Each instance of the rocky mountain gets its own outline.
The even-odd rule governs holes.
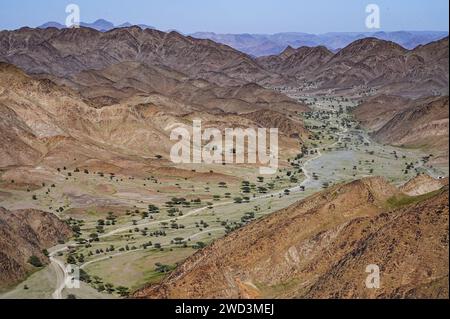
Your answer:
[[[0,208],[0,288],[5,288],[24,279],[28,273],[37,268],[29,263],[30,257],[35,256],[44,265],[49,262],[48,257],[44,254],[43,250],[54,246],[60,241],[65,241],[72,235],[72,231],[66,223],[59,220],[56,216],[52,214],[30,209],[27,210],[9,211],[1,207]]]
[[[101,32],[88,28],[59,30],[55,28],[39,29],[24,28],[16,31],[0,31],[0,60],[19,66],[30,74],[44,74],[65,79],[71,79],[84,71],[103,70],[121,63],[136,62],[151,68],[158,67],[183,74],[191,80],[204,80],[220,86],[241,86],[250,82],[266,86],[283,86],[308,82],[313,90],[331,90],[356,94],[371,88],[390,95],[400,95],[413,98],[448,93],[448,38],[409,50],[395,43],[374,38],[365,38],[354,42],[335,54],[324,47],[301,47],[297,49],[289,47],[279,55],[255,59],[228,46],[216,43],[210,40],[198,39],[175,32],[165,33],[160,31],[135,27],[130,27]]]
[[[399,66],[395,63],[386,64],[385,61],[393,61],[404,56],[408,50],[392,42],[381,41],[375,38],[366,38],[354,42],[340,51],[324,64],[318,67],[314,72],[317,73],[316,80],[322,82],[322,86],[330,87],[343,86],[354,86],[378,79],[385,82],[392,74],[385,71],[390,71]]]
[[[68,77],[86,70],[98,70],[122,62],[138,62],[150,66],[162,66],[186,74],[192,79],[203,79],[214,82],[220,85],[240,85],[249,82],[274,82],[278,78],[262,68],[250,57],[227,46],[207,40],[202,40],[184,36],[176,32],[165,33],[160,31],[149,29],[142,30],[138,27],[116,29],[106,32],[100,32],[90,28],[68,29],[59,30],[55,28],[43,29],[33,29],[25,28],[15,31],[0,31],[0,61],[7,62],[18,66],[31,74],[49,74],[59,77]]]
[[[26,165],[46,160],[46,154],[57,152],[58,156],[52,156],[52,161],[65,159],[64,150],[70,146],[78,161],[82,159],[111,159],[111,149],[115,155],[127,157],[137,155],[147,158],[170,153],[169,132],[164,128],[175,123],[188,123],[195,115],[212,122],[214,114],[221,114],[221,120],[237,125],[259,126],[256,121],[236,115],[273,108],[284,114],[284,120],[291,122],[287,115],[310,110],[307,107],[274,90],[267,89],[253,82],[276,78],[246,55],[228,47],[208,40],[197,40],[174,32],[166,33],[154,30],[131,27],[102,32],[87,28],[73,29],[23,29],[11,32],[6,31],[0,32],[0,60],[17,65],[38,80],[28,77],[12,66],[4,63],[0,65],[0,82],[4,83],[0,97],[0,104],[10,116],[1,119],[5,150],[0,160],[3,166]],[[302,136],[305,129],[299,129],[289,134]],[[8,131],[8,127],[18,128]]]
[[[381,178],[368,178],[331,188],[308,198],[240,229],[215,242],[186,260],[160,284],[147,287],[135,293],[135,298],[414,298],[448,298],[448,188],[420,197],[408,197]],[[379,265],[381,284],[380,289],[369,289],[365,286],[367,265]]]
[[[448,59],[444,60],[442,56],[448,56],[448,38],[443,39],[436,43],[432,43],[410,51],[394,43],[372,38],[367,38],[355,42],[340,51],[328,61],[314,71],[315,81],[320,88],[337,88],[346,89],[364,86],[377,89],[381,92],[415,98],[422,96],[429,96],[437,93],[448,94]],[[441,48],[438,58],[430,57],[436,45]]]
[[[365,38],[352,43],[335,54],[323,47],[302,47],[296,50],[289,47],[279,55],[259,58],[257,60],[263,67],[272,72],[297,77],[297,82],[309,83],[304,89],[317,93],[322,92],[341,94],[367,96],[367,92],[415,98],[437,95],[448,95],[448,37],[411,50],[406,49],[395,43],[374,38]]]
[[[178,83],[176,79],[167,80],[167,89],[161,82],[156,91],[168,90],[166,95],[152,91],[145,74],[138,78],[143,88],[138,92],[139,84],[127,88],[126,83],[113,76],[114,72],[85,74],[87,78],[93,77],[97,86],[92,85],[86,96],[66,86],[61,86],[47,79],[37,79],[29,76],[16,67],[0,62],[0,108],[3,115],[0,121],[0,166],[6,170],[3,174],[3,179],[29,183],[32,187],[35,175],[39,179],[50,180],[59,178],[54,172],[43,170],[31,172],[23,166],[59,167],[64,166],[103,170],[105,166],[115,171],[128,170],[135,164],[142,170],[158,170],[165,166],[170,166],[172,162],[156,160],[155,155],[161,155],[168,159],[171,147],[169,126],[180,123],[192,127],[192,119],[201,119],[204,126],[229,127],[259,127],[266,124],[274,123],[286,128],[286,132],[280,136],[280,149],[292,148],[295,152],[299,143],[292,143],[306,134],[301,122],[292,120],[288,115],[299,111],[291,101],[275,100],[285,96],[257,86],[223,88],[212,85],[202,96],[202,82]],[[268,122],[266,117],[244,115],[263,109],[272,103],[281,107],[274,122]],[[191,97],[172,97],[170,93],[174,88],[184,92],[193,85],[200,92],[191,92]],[[133,75],[132,68],[135,64],[118,66],[120,70],[128,70],[129,82]],[[220,109],[207,104],[209,99],[220,100]],[[199,103],[186,102],[191,98]],[[110,77],[100,80],[102,74]],[[172,81],[177,84],[171,89]],[[110,94],[116,88],[118,92]],[[85,85],[91,82],[84,80]]]
[[[334,32],[322,34],[312,34],[296,32],[279,33],[271,35],[265,34],[218,34],[210,32],[199,32],[192,34],[192,37],[212,40],[216,42],[225,44],[250,55],[258,57],[272,55],[278,55],[289,46],[296,48],[304,46],[314,47],[317,46],[324,46],[331,51],[339,50],[358,40],[369,37],[373,37],[378,39],[395,42],[405,48],[410,49],[438,40],[444,37],[448,36],[448,32],[430,31],[400,31],[396,32]]]
[[[334,54],[325,47],[324,46],[312,47],[302,47],[295,49],[289,46],[281,54],[258,58],[256,61],[266,69],[276,73],[294,76],[301,75],[303,76],[312,72],[317,69],[317,66],[321,65],[328,61]]]

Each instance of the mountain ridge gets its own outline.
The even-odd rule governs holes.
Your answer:
[[[409,49],[438,40],[448,35],[448,31],[396,31],[392,32],[332,32],[321,34],[312,34],[296,32],[290,32],[271,34],[248,34],[244,35],[236,34],[218,34],[209,32],[197,32],[190,35],[201,38],[208,38],[231,46],[245,53],[258,57],[270,55],[278,55],[289,46],[296,48],[303,46],[318,46],[323,45],[333,52],[340,49],[359,39],[370,37],[376,37],[380,39],[393,41]]]
[[[46,73],[63,77],[89,69],[100,69],[124,61],[136,61],[152,65],[162,65],[187,74],[192,78],[209,78],[221,84],[243,84],[247,82],[270,81],[273,76],[261,67],[247,55],[232,48],[209,40],[196,39],[184,36],[174,31],[167,33],[151,29],[142,30],[138,27],[129,27],[103,32],[88,28],[70,29],[59,30],[55,28],[45,29],[35,29],[25,28],[15,31],[0,31],[0,38],[0,60],[17,65],[29,73]],[[33,41],[22,42],[26,37],[32,37]]]
[[[330,32],[317,34],[301,32],[282,32],[271,34],[255,34],[245,33],[237,34],[229,33],[199,32],[189,33],[193,38],[210,39],[220,43],[228,45],[238,50],[253,56],[258,57],[270,55],[278,55],[289,46],[296,48],[303,46],[325,46],[331,51],[336,51],[359,39],[369,37],[374,37],[385,40],[393,41],[408,49],[412,49],[420,45],[435,41],[448,35],[448,31],[387,31],[365,32]],[[120,28],[134,26],[138,26],[144,29],[156,29],[155,27],[144,24],[134,24],[127,22],[116,25],[111,22],[104,19],[99,19],[91,23],[81,22],[81,27],[90,27],[102,32],[109,31],[115,28]],[[42,24],[36,28],[40,28],[55,27],[59,29],[67,28],[66,26],[58,22],[53,21]]]
[[[155,27],[143,24],[133,24],[129,22],[125,22],[121,24],[116,25],[111,22],[104,19],[98,19],[92,23],[80,22],[80,27],[90,28],[94,29],[98,31],[105,32],[112,30],[116,28],[122,28],[136,26],[140,27],[142,29],[156,29]],[[37,28],[41,29],[52,28],[62,29],[69,28],[65,25],[55,21],[51,21],[43,24],[37,27]]]
[[[266,87],[288,86],[292,84],[309,83],[316,91],[341,90],[355,91],[369,88],[378,89],[387,94],[400,95],[414,98],[439,94],[448,94],[448,37],[410,50],[404,48],[394,42],[382,40],[373,37],[356,40],[335,54],[323,46],[313,47],[289,48],[277,56],[264,57],[256,59],[231,47],[206,39],[197,39],[174,31],[167,33],[151,29],[142,30],[138,27],[128,27],[102,32],[88,28],[59,30],[55,28],[43,29],[24,28],[16,31],[0,31],[0,60],[17,65],[29,73],[36,74],[43,73],[65,78],[86,70],[97,70],[126,61],[133,61],[153,66],[163,66],[185,74],[192,79],[202,79],[223,86],[235,86],[253,82]]]

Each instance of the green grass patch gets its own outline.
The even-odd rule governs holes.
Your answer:
[[[168,265],[170,266],[170,270],[168,272],[164,273],[155,271],[156,270],[151,270],[144,272],[144,276],[145,284],[155,284],[159,283],[175,269],[177,267],[174,265]],[[133,287],[134,289],[141,288],[141,285],[136,286],[138,287]]]
[[[436,195],[441,191],[437,190],[429,193],[417,196],[400,195],[396,195],[388,199],[386,203],[386,208],[393,209],[402,207],[418,203],[428,199]]]

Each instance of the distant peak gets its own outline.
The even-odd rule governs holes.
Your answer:
[[[98,19],[93,23],[104,23],[111,24],[113,23],[104,19]]]
[[[81,27],[94,29],[98,31],[105,32],[109,31],[116,28],[127,28],[135,26],[139,27],[142,29],[155,29],[155,27],[149,25],[143,24],[133,24],[128,21],[116,26],[115,24],[105,19],[98,19],[91,23],[83,22],[80,23]],[[66,26],[57,22],[48,22],[38,27],[42,29],[53,27],[60,29],[65,29]]]
[[[61,29],[67,27],[59,22],[51,21],[46,23],[39,26],[37,27],[40,29],[44,29],[53,27],[54,28]]]
[[[292,46],[288,45],[284,51],[284,52],[288,52],[295,51],[295,50]]]
[[[292,46],[288,45],[284,51],[280,54],[282,58],[283,57],[286,58],[290,56],[296,52],[296,48],[295,50]]]
[[[360,39],[353,42],[339,52],[340,56],[348,53],[353,54],[360,52],[366,52],[374,50],[381,52],[384,51],[393,51],[391,50],[400,51],[406,51],[406,49],[394,42],[376,38],[374,37],[369,37]]]
[[[117,27],[131,27],[132,25],[132,24],[128,22],[125,22],[121,24]]]

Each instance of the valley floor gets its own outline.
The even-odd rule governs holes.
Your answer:
[[[53,261],[49,266],[33,274],[18,286],[0,296],[4,298],[67,298],[70,294],[80,298],[119,298],[118,287],[126,287],[130,293],[146,284],[159,282],[165,275],[198,249],[253,220],[279,210],[332,185],[369,176],[384,176],[392,183],[400,185],[423,171],[437,178],[447,176],[449,172],[427,166],[427,155],[418,150],[400,148],[377,144],[358,125],[351,116],[351,109],[356,106],[357,101],[333,97],[328,98],[307,97],[294,90],[286,93],[294,98],[308,101],[313,111],[302,115],[304,122],[312,134],[297,158],[290,158],[290,167],[282,167],[275,176],[259,178],[256,168],[240,166],[236,167],[188,167],[198,172],[211,170],[224,175],[224,180],[216,178],[207,180],[148,176],[137,177],[90,174],[61,170],[61,181],[49,190],[45,188],[30,192],[7,190],[13,195],[2,201],[1,206],[11,209],[33,206],[37,208],[61,207],[59,214],[61,218],[69,220],[74,229],[79,230],[79,236],[71,241],[48,250]],[[78,266],[89,276],[89,283],[83,283],[79,289],[59,289],[68,275],[62,267],[69,262]],[[160,212],[151,211],[148,215],[149,205],[155,205]],[[178,203],[172,197],[188,199]],[[90,238],[96,240],[89,244],[85,241]],[[172,201],[171,207],[167,207],[167,201]],[[201,201],[188,201],[198,197]]]

